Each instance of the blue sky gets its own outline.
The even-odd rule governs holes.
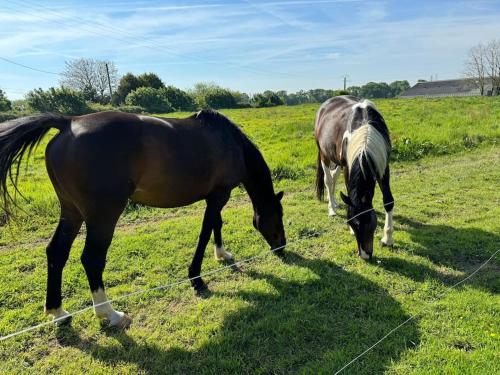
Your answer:
[[[419,78],[429,79],[431,75],[440,79],[461,77],[463,69],[463,61],[469,48],[477,43],[500,37],[500,1],[409,1],[305,0],[233,1],[221,0],[123,1],[74,0],[70,1],[4,0],[0,3],[0,57],[50,72],[60,72],[67,60],[84,57],[114,60],[120,74],[156,71],[166,83],[187,89],[199,81],[213,81],[224,86],[251,93],[266,89],[295,91],[301,89],[324,88],[341,88],[343,75],[349,76],[348,85],[358,85],[371,81],[409,80],[412,84]],[[22,97],[25,92],[35,87],[47,88],[59,84],[58,75],[32,71],[0,60],[0,86],[12,99]]]

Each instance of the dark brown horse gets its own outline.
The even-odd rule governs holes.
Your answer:
[[[391,144],[388,129],[382,116],[373,103],[367,100],[361,100],[352,96],[338,96],[330,99],[323,103],[318,111],[315,126],[315,135],[318,147],[318,159],[316,184],[318,199],[323,199],[325,184],[329,198],[329,216],[337,215],[335,210],[338,206],[335,200],[335,184],[341,169],[343,168],[348,197],[341,192],[341,197],[347,206],[348,218],[351,231],[356,237],[358,248],[358,254],[365,259],[371,258],[373,251],[373,239],[377,221],[372,202],[376,180],[382,192],[386,215],[383,237],[380,244],[390,246],[394,243],[392,236],[393,230],[392,218],[393,198],[390,187],[389,157],[391,148]]]
[[[61,205],[60,222],[47,248],[48,270],[47,293],[45,311],[57,319],[68,314],[62,307],[61,288],[62,272],[74,240],[83,222],[86,222],[87,234],[81,260],[87,275],[94,303],[97,317],[109,320],[110,324],[127,328],[132,320],[122,312],[115,311],[107,301],[102,277],[107,251],[112,239],[116,223],[129,200],[156,207],[180,207],[205,199],[207,205],[197,247],[189,271],[192,285],[197,292],[205,289],[206,285],[199,276],[205,249],[213,230],[215,245],[215,256],[219,259],[231,259],[231,254],[225,251],[222,244],[221,230],[222,226],[221,211],[227,202],[233,188],[242,183],[250,196],[254,211],[253,223],[272,248],[283,248],[286,242],[282,219],[281,193],[275,194],[268,166],[257,148],[234,123],[216,111],[205,110],[185,119],[163,119],[116,112],[105,112],[76,117],[46,114],[13,120],[0,125],[0,192],[3,208],[9,217],[12,199],[7,190],[9,175],[15,187],[17,178],[16,168],[11,172],[12,165],[19,165],[25,152],[30,152],[52,127],[60,131],[49,143],[46,150],[46,162],[47,170]]]

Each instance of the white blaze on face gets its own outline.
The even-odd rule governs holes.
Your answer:
[[[92,292],[92,296],[95,312],[98,318],[103,319],[107,319],[110,323],[110,325],[119,325],[120,322],[125,315],[123,312],[116,311],[113,309],[108,301],[105,291],[103,289],[99,288],[96,292]]]
[[[223,244],[219,248],[216,244],[214,248],[214,253],[215,259],[220,260],[229,260],[233,259],[232,253],[225,251]]]

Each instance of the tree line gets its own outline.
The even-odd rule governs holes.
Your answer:
[[[75,115],[113,108],[128,112],[136,112],[163,113],[175,111],[191,111],[208,107],[216,109],[227,108],[268,107],[282,105],[292,105],[323,102],[329,98],[337,95],[350,94],[367,98],[390,98],[398,95],[409,87],[408,81],[395,81],[390,84],[371,82],[363,86],[353,86],[345,90],[317,89],[292,93],[283,90],[279,91],[268,90],[252,95],[222,87],[214,83],[198,83],[188,90],[183,90],[171,85],[166,85],[157,74],[150,72],[137,75],[128,72],[119,79],[115,64],[111,61],[91,59],[79,59],[67,62],[64,70],[61,74],[60,87],[52,87],[47,90],[35,89],[26,94],[25,103],[29,110],[43,112],[61,112]],[[0,89],[0,111],[12,110],[12,104]]]

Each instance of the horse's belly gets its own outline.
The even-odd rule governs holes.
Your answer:
[[[168,182],[164,181],[157,184],[142,184],[137,186],[130,199],[136,202],[150,206],[157,207],[168,208],[179,207],[189,205],[195,202],[203,199],[209,194],[212,189],[210,185],[206,184],[200,184],[196,185],[184,183],[181,181],[174,181]]]

